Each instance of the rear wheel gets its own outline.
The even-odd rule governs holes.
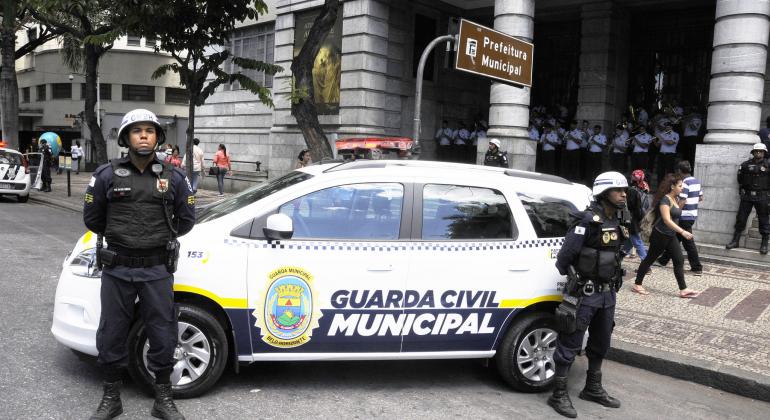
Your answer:
[[[174,365],[171,379],[174,395],[179,398],[191,398],[204,394],[219,380],[225,368],[229,352],[228,343],[223,326],[211,314],[196,306],[182,303],[179,308],[178,331],[178,342],[174,355]],[[154,376],[147,368],[147,355],[149,344],[143,322],[139,321],[133,326],[129,334],[129,372],[134,380],[150,391],[154,382]]]
[[[553,357],[556,347],[556,340],[557,334],[552,314],[541,312],[532,312],[514,320],[498,349],[496,355],[496,364],[499,372],[505,381],[516,390],[524,392],[540,392],[550,387],[555,375],[555,363]]]

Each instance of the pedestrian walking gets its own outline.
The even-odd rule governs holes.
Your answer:
[[[71,147],[70,153],[71,153],[72,166],[75,170],[77,175],[79,172],[80,161],[83,155],[83,152],[79,141],[75,141],[75,142]]]
[[[439,161],[451,161],[451,154],[453,131],[449,126],[447,120],[442,120],[442,126],[436,133],[434,137],[437,143],[437,157]]]
[[[215,155],[213,162],[216,174],[219,196],[224,196],[224,180],[225,176],[231,169],[231,164],[230,157],[227,153],[226,148],[224,144],[218,144],[218,150]]]
[[[165,158],[163,162],[168,163],[177,168],[181,168],[182,162],[182,158],[180,155],[180,150],[178,145],[174,145],[172,149],[172,153]]]
[[[640,234],[640,224],[646,213],[649,209],[645,203],[648,199],[650,190],[645,178],[644,170],[638,169],[632,172],[631,181],[631,185],[627,194],[627,207],[631,216],[631,221],[629,229],[629,237],[625,242],[623,250],[625,255],[630,255],[631,249],[635,248],[639,258],[643,260],[647,257],[647,250]]]
[[[301,151],[300,151],[298,155],[297,160],[295,167],[295,169],[298,169],[303,168],[307,166],[312,163],[311,160],[312,162],[311,156],[309,150],[305,149]]]
[[[697,218],[699,203],[703,201],[704,197],[700,180],[692,175],[692,169],[688,160],[682,160],[677,165],[677,173],[684,177],[683,184],[683,189],[679,197],[681,205],[682,211],[679,221],[679,226],[691,234]],[[686,251],[691,273],[698,276],[702,275],[702,265],[699,259],[697,247],[693,239],[688,240],[677,234],[677,238]],[[660,266],[666,266],[670,258],[665,251],[658,260]]]
[[[559,331],[554,354],[555,368],[555,388],[547,403],[557,412],[565,417],[576,418],[577,413],[571,402],[567,389],[567,375],[576,355],[580,352],[586,330],[589,334],[586,350],[588,368],[585,386],[579,395],[581,399],[596,402],[606,407],[617,408],[621,405],[620,401],[608,395],[602,385],[602,363],[609,349],[611,336],[613,329],[617,290],[620,286],[623,274],[620,262],[621,245],[627,236],[626,191],[628,184],[625,176],[616,172],[606,172],[598,176],[593,183],[592,193],[595,201],[580,217],[580,221],[567,232],[564,243],[557,256],[556,266],[561,275],[569,275],[564,300],[555,313]]]
[[[198,187],[201,175],[203,177],[203,167],[204,155],[203,150],[199,147],[200,141],[198,138],[193,138],[193,148],[192,152],[193,162],[193,168],[191,181],[191,185],[193,193],[197,194]],[[182,168],[186,168],[186,153],[182,161]]]
[[[487,150],[484,160],[484,166],[490,166],[508,168],[507,152],[501,150],[500,147],[501,143],[499,139],[493,138],[489,140],[488,152]]]
[[[759,252],[764,255],[768,253],[768,239],[770,235],[770,219],[768,201],[770,186],[770,162],[765,159],[768,148],[762,143],[756,143],[752,149],[752,158],[742,163],[737,176],[740,189],[740,204],[737,212],[733,238],[726,246],[726,250],[738,247],[741,235],[746,226],[747,220],[752,208],[756,209],[757,217],[759,221],[759,230],[762,238]]]
[[[164,419],[184,419],[173,401],[171,380],[178,337],[173,287],[179,243],[176,239],[191,230],[195,222],[195,199],[181,170],[161,161],[154,153],[157,146],[165,141],[165,134],[155,114],[145,109],[137,109],[125,114],[118,132],[118,146],[128,147],[128,155],[103,165],[96,170],[86,191],[83,217],[86,227],[97,234],[97,265],[102,268],[101,285],[101,315],[96,336],[99,364],[104,378],[102,399],[91,419],[111,419],[123,413],[120,390],[128,359],[127,337],[137,308],[144,323],[150,346],[146,356],[149,369],[155,377],[154,389],[155,399],[150,415]],[[106,239],[108,248],[102,248],[102,238]]]
[[[51,147],[44,138],[40,140],[41,164],[41,168],[42,192],[52,192],[51,186],[52,182],[51,167],[53,159],[53,155]]]
[[[677,234],[688,240],[693,240],[693,234],[680,227],[678,223],[681,216],[681,210],[678,204],[680,195],[683,189],[683,181],[684,177],[680,174],[669,174],[664,179],[658,189],[653,205],[657,215],[657,219],[653,227],[650,239],[650,246],[647,254],[637,270],[635,283],[632,287],[632,291],[644,295],[650,294],[642,285],[644,278],[654,261],[666,250],[673,262],[675,275],[680,291],[678,295],[682,298],[694,298],[698,296],[699,292],[687,288],[683,266],[684,260],[679,242],[675,239]]]

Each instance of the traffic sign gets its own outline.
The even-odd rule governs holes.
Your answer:
[[[460,23],[459,37],[455,62],[456,69],[491,78],[505,83],[528,86],[532,85],[532,74],[534,45],[493,29],[462,19]]]

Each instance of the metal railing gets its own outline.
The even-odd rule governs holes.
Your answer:
[[[244,164],[255,165],[254,173],[267,177],[269,171],[261,169],[262,161],[252,161],[234,160],[230,159],[231,164],[235,163],[240,164]],[[213,165],[213,159],[208,158],[204,158],[204,172],[208,177],[208,168]],[[229,179],[238,181],[253,182],[258,182],[254,179],[241,178],[234,176],[227,176],[226,174],[225,179]],[[245,171],[241,170],[235,171],[234,169],[233,174],[237,172],[248,173],[251,171]]]

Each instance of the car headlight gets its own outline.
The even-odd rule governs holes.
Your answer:
[[[96,248],[91,248],[83,251],[75,257],[74,257],[70,263],[70,269],[73,274],[83,277],[98,278],[101,276],[101,270],[98,269],[96,263]]]

